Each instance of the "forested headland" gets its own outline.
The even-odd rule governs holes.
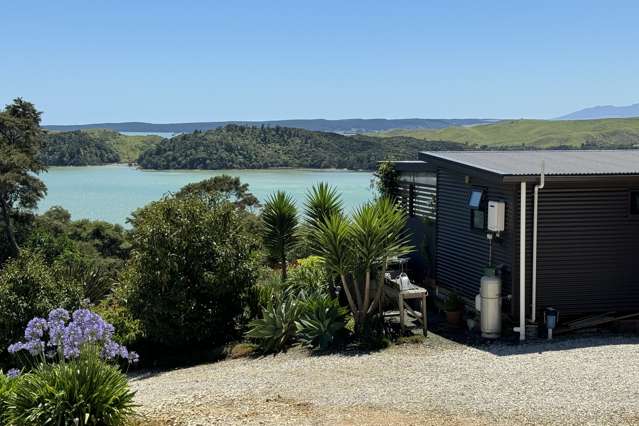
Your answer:
[[[123,162],[135,162],[142,151],[148,149],[161,141],[161,137],[152,135],[144,136],[128,136],[110,130],[99,129],[81,130],[67,132],[56,132],[44,131],[40,155],[44,163],[49,166],[78,166],[99,165]]]
[[[219,129],[203,132],[198,131],[181,135],[165,140],[142,153],[137,161],[141,167],[151,169],[219,169],[284,167],[301,168],[320,168],[373,169],[378,161],[388,159],[405,160],[416,159],[419,150],[456,150],[463,149],[465,145],[441,141],[425,141],[408,137],[380,138],[362,135],[348,136],[338,134],[283,127],[249,127],[234,125],[229,125]]]

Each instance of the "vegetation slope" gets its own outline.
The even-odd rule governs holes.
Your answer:
[[[462,145],[454,143],[437,141],[426,141],[405,137],[380,138],[369,136],[345,136],[340,134],[311,131],[296,128],[276,127],[247,127],[236,125],[228,125],[223,128],[204,132],[197,131],[193,133],[180,135],[163,141],[140,155],[138,162],[141,167],[153,169],[205,169],[260,168],[279,167],[373,169],[378,161],[386,159],[399,159],[403,160],[416,159],[418,151],[425,150],[462,149]]]
[[[132,162],[136,161],[141,152],[157,144],[162,138],[158,136],[128,136],[113,131],[101,129],[93,129],[67,132],[46,132],[41,153],[42,160],[49,166],[75,166],[96,165],[120,162]]]
[[[533,120],[506,120],[493,124],[479,125],[468,127],[458,127],[439,130],[398,130],[374,134],[389,137],[405,136],[427,140],[443,140],[461,143],[471,146],[486,148],[500,147],[527,148],[621,148],[639,145],[639,118],[622,119],[577,120],[563,121]]]

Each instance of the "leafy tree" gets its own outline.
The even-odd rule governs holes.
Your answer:
[[[238,209],[229,202],[210,204],[197,197],[169,197],[150,204],[136,213],[132,235],[133,251],[121,280],[128,305],[134,317],[140,321],[148,343],[174,347],[180,345],[207,346],[225,343],[235,336],[240,325],[238,321],[247,305],[248,293],[256,281],[259,268],[258,243],[242,224],[242,218]]]
[[[176,197],[183,197],[189,195],[194,195],[205,198],[210,198],[215,202],[222,200],[226,200],[231,202],[239,208],[243,209],[256,207],[260,206],[258,200],[249,190],[249,184],[242,184],[239,178],[224,174],[218,176],[184,186],[181,190],[176,193]]]
[[[298,219],[297,210],[291,196],[282,191],[278,191],[270,196],[267,200],[262,213],[262,219],[264,227],[264,243],[272,258],[278,261],[281,269],[281,273],[282,281],[285,281],[287,276],[287,255],[298,240]]]
[[[47,169],[40,159],[39,153],[41,142],[41,132],[40,125],[41,113],[35,109],[34,105],[21,99],[17,98],[0,113],[0,211],[5,233],[13,255],[18,256],[19,248],[16,238],[12,218],[20,209],[30,210],[36,207],[37,203],[46,193],[46,185],[36,176]]]
[[[313,246],[314,252],[321,257],[331,272],[339,276],[350,308],[353,313],[358,331],[362,331],[368,317],[380,302],[383,286],[383,277],[389,258],[411,252],[412,248],[408,243],[408,237],[405,232],[406,216],[404,212],[387,198],[381,198],[375,202],[366,204],[357,210],[351,220],[340,214],[333,214],[314,231]],[[371,294],[372,280],[376,280],[377,290],[375,295]]]
[[[381,196],[386,197],[394,201],[396,200],[399,195],[399,174],[391,161],[384,161],[380,163],[379,162],[375,175],[374,185]]]

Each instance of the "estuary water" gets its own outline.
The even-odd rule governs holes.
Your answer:
[[[52,167],[41,177],[48,187],[48,195],[39,205],[39,212],[43,212],[52,206],[59,205],[70,211],[73,220],[86,218],[124,224],[132,211],[171,192],[175,192],[188,183],[195,182],[217,175],[226,174],[239,177],[243,183],[248,183],[251,191],[262,203],[270,193],[278,190],[288,191],[295,200],[299,209],[303,207],[306,192],[314,183],[325,182],[336,187],[341,195],[346,210],[351,211],[356,207],[372,198],[373,193],[369,186],[373,175],[369,172],[362,172],[339,170],[293,169],[229,170],[202,171],[198,170],[175,170],[159,171],[143,170],[125,165],[108,165],[104,166],[72,167]]]

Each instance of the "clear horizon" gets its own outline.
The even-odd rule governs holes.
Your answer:
[[[0,72],[0,103],[6,104],[19,95],[44,111],[43,124],[52,125],[127,122],[171,123],[225,121],[261,121],[298,119],[399,118],[519,118],[550,119],[596,105],[629,105],[639,102],[639,57],[633,54],[639,41],[639,28],[635,22],[639,4],[628,1],[616,2],[614,7],[595,1],[539,2],[532,4],[462,2],[435,4],[413,1],[385,3],[327,1],[316,5],[287,1],[272,3],[213,4],[202,2],[127,2],[39,1],[4,5],[0,53],[4,60]]]

